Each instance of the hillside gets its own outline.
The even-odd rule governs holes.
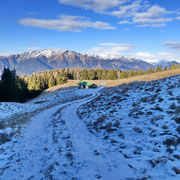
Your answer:
[[[88,80],[86,81],[91,82],[97,84],[98,86],[103,85],[107,86],[105,87],[110,87],[117,86],[123,84],[130,83],[136,81],[149,81],[156,80],[171,76],[175,75],[180,74],[180,70],[179,68],[177,69],[164,71],[151,74],[143,75],[127,78],[122,79],[118,80]],[[60,89],[64,89],[77,86],[77,82],[78,84],[79,80],[68,80],[68,82],[64,84],[55,86],[48,89],[43,92],[43,94],[50,93]]]
[[[135,179],[145,179],[172,180],[180,178],[180,168],[179,164],[180,154],[179,124],[180,114],[180,75],[175,75],[158,80],[134,82],[113,87],[100,87],[96,89],[79,89],[74,87],[61,89],[50,89],[45,93],[33,100],[24,104],[16,103],[1,103],[0,114],[0,150],[1,154],[0,169],[0,179],[12,179],[12,176],[15,180],[24,179],[59,179],[63,180],[70,179],[85,179],[89,180],[96,179],[114,180]]]
[[[144,61],[138,59],[128,58],[123,57],[112,59],[102,59],[101,57],[95,56],[85,55],[72,51],[67,50],[63,50],[45,49],[46,50],[38,51],[26,52],[22,54],[12,55],[5,57],[1,56],[0,59],[0,73],[2,73],[3,67],[15,68],[19,74],[23,75],[26,74],[30,74],[39,72],[47,70],[67,68],[85,68],[90,69],[94,68],[107,69],[115,69],[128,70],[132,69],[137,70],[141,69],[146,70],[150,67],[152,67],[153,66]]]
[[[180,75],[176,75],[176,76],[149,82],[134,82],[128,85],[123,85],[106,89],[104,89],[103,93],[92,101],[80,107],[78,113],[84,123],[90,132],[95,136],[102,139],[103,143],[109,146],[110,151],[109,156],[114,154],[119,155],[114,163],[114,167],[116,164],[119,169],[124,169],[121,173],[120,179],[158,179],[167,180],[180,178],[180,168],[179,164],[180,154],[180,140],[179,136],[180,130],[180,94],[179,90],[180,86]],[[99,156],[104,155],[99,151]]]

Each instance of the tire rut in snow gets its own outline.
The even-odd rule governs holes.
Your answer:
[[[120,156],[113,152],[111,152],[110,146],[105,144],[102,140],[98,138],[94,135],[89,132],[86,126],[79,118],[76,112],[79,106],[85,103],[86,102],[76,102],[71,105],[63,110],[61,113],[61,119],[66,123],[69,130],[71,140],[74,147],[74,150],[77,156],[77,158],[81,163],[81,168],[79,165],[79,170],[76,176],[79,179],[100,179],[98,178],[107,179],[111,179],[111,177],[120,177],[121,173],[119,170],[119,168],[123,169],[124,168],[121,164],[121,167],[118,166],[118,160],[120,160]],[[89,101],[90,99],[86,100]],[[126,169],[128,172],[127,168]]]
[[[111,171],[111,161],[102,160],[108,158],[103,155],[103,152],[102,148],[97,147],[98,143],[96,137],[95,137],[89,133],[85,126],[78,117],[76,111],[79,106],[84,103],[91,100],[95,96],[93,96],[65,104],[53,107],[42,112],[33,117],[29,125],[22,133],[22,137],[15,138],[12,142],[6,143],[2,148],[2,153],[0,157],[0,179],[12,179],[16,180],[23,179],[59,179],[63,180],[70,179],[97,179],[102,177],[101,172],[105,170],[106,174]],[[75,124],[71,124],[72,120]],[[79,133],[77,132],[79,127]]]

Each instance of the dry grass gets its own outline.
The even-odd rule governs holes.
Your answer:
[[[180,74],[180,69],[174,69],[176,70],[171,70],[160,72],[155,73],[151,74],[138,76],[134,77],[127,78],[119,80],[88,80],[88,82],[92,82],[98,85],[102,85],[103,84],[107,86],[107,87],[118,86],[116,85],[126,84],[130,83],[134,81],[150,81],[160,79],[174,75],[179,74]],[[44,91],[44,93],[42,95],[49,93],[51,93],[57,90],[63,90],[68,88],[72,88],[76,86],[79,81],[80,80],[69,80],[68,83],[61,85],[56,86],[48,89]]]
[[[110,87],[119,85],[127,83],[127,84],[132,82],[135,81],[150,81],[160,79],[174,75],[179,74],[180,74],[180,69],[175,69],[177,70],[170,70],[156,73],[145,75],[138,76],[134,77],[127,78],[119,80],[105,80],[91,81],[97,84],[98,85],[102,84],[100,83],[105,83],[107,87]]]
[[[76,84],[80,81],[74,80],[67,80],[69,81],[65,84],[61,85],[58,85],[47,89],[41,94],[48,94],[56,91],[57,90],[63,90],[71,88],[73,88],[78,85]]]

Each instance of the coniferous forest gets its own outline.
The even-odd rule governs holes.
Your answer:
[[[73,80],[114,80],[137,76],[147,74],[164,71],[169,69],[173,69],[180,68],[179,66],[174,63],[173,63],[171,67],[170,68],[166,67],[163,70],[161,66],[159,64],[155,70],[152,66],[147,71],[139,70],[133,70],[133,69],[128,71],[117,69],[118,70],[112,69],[114,70],[100,69],[55,69],[51,71],[46,71],[33,74],[29,76],[26,75],[22,77],[19,75],[17,75],[15,70],[11,70],[8,68],[4,68],[3,72],[1,76],[0,85],[0,102],[24,102],[37,96],[41,93],[46,89],[54,86],[66,83],[68,79]]]

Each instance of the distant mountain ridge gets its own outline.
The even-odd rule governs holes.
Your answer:
[[[73,51],[67,50],[47,49],[43,49],[45,50],[37,51],[27,52],[20,54],[5,56],[0,56],[0,72],[1,74],[4,67],[15,68],[17,72],[18,73],[23,75],[26,74],[30,74],[39,72],[47,70],[67,68],[77,68],[98,69],[96,68],[105,69],[114,69],[131,70],[129,69],[139,70],[141,69],[146,70],[150,67],[152,67],[152,65],[144,61],[138,59],[132,58],[119,57],[119,58],[107,59],[97,56],[82,54]]]
[[[180,63],[176,61],[162,60],[161,60],[159,61],[151,64],[156,68],[158,65],[161,65],[163,69],[166,65],[168,67],[169,69],[169,66],[170,68],[173,63],[178,64],[180,64]]]

